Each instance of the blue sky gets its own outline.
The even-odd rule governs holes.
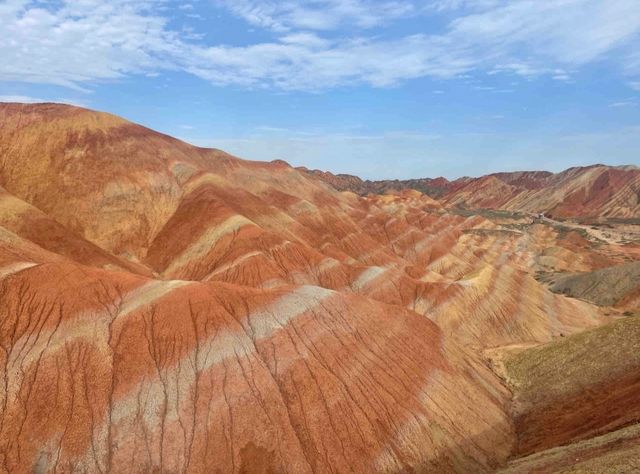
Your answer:
[[[279,158],[298,165],[377,178],[479,175],[500,170],[543,169],[557,171],[572,166],[596,163],[640,165],[640,0],[301,0],[297,1],[215,0],[170,1],[163,0],[0,0],[0,101],[60,101],[108,111],[198,145],[220,148],[245,158],[267,160]]]

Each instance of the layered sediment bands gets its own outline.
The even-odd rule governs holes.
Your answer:
[[[0,188],[0,226],[36,244],[42,248],[81,263],[98,267],[120,269],[150,275],[149,270],[145,267],[115,256],[71,231],[33,206],[11,195]]]
[[[412,312],[395,310],[395,318],[388,318],[389,308],[365,299],[311,286],[266,292],[218,284],[174,281],[158,282],[80,267],[48,264],[24,270],[2,280],[2,357],[4,393],[0,418],[2,465],[7,471],[39,469],[114,471],[152,469],[201,471],[212,465],[224,472],[253,468],[259,462],[278,471],[304,472],[339,469],[395,471],[411,467],[486,470],[509,452],[513,429],[503,409],[508,393],[490,372],[456,345],[444,341],[441,331],[427,319]],[[84,298],[73,298],[81,290]]]
[[[0,184],[17,197],[30,203],[70,229],[108,250],[135,252],[144,245],[176,206],[179,193],[173,177],[162,163],[169,155],[176,159],[185,151],[179,142],[107,114],[96,113],[71,107],[48,105],[37,107],[7,104],[0,110]]]
[[[550,407],[534,401],[513,419],[510,387],[490,370],[482,352],[508,346],[531,347],[608,323],[620,308],[603,308],[549,291],[542,277],[563,272],[587,272],[622,264],[640,254],[640,246],[632,242],[613,243],[552,221],[534,222],[524,214],[455,210],[416,191],[365,197],[341,191],[282,162],[249,162],[218,151],[197,148],[112,116],[62,105],[0,105],[0,355],[0,472],[61,471],[126,472],[490,472],[504,465],[512,453],[539,450],[622,426],[623,414],[607,420],[594,408],[598,426],[586,427],[570,416],[552,430],[546,417],[572,401],[593,408],[574,391],[562,392]],[[630,404],[635,385],[616,378],[593,378],[614,388],[615,400]],[[628,291],[624,310],[633,306],[639,290]],[[541,173],[534,184],[551,178]],[[506,184],[524,186],[523,178]]]
[[[476,178],[465,177],[450,181],[444,178],[400,180],[364,181],[353,175],[334,175],[329,172],[299,168],[301,172],[321,180],[342,191],[350,191],[363,195],[399,192],[405,190],[416,190],[438,199],[448,206],[477,209],[501,209],[524,212],[547,212],[560,217],[599,217],[640,218],[640,168],[633,166],[614,167],[602,165],[571,168],[559,173],[536,171],[497,173]]]
[[[595,165],[590,167],[568,169],[562,173],[541,175],[534,173],[500,173],[472,180],[447,194],[444,198],[449,205],[461,205],[474,208],[496,208],[529,212],[547,212],[555,216],[570,217],[621,217],[636,218],[640,217],[640,201],[637,196],[640,189],[640,169],[634,166],[610,167],[602,165]]]

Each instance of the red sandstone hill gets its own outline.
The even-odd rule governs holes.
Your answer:
[[[578,168],[571,168],[557,174],[534,172],[500,173],[473,180],[449,192],[443,199],[449,205],[460,205],[477,208],[496,208],[529,212],[544,212],[560,217],[601,217],[640,218],[640,168],[633,166],[625,166],[613,167],[600,165]]]
[[[444,178],[400,180],[364,181],[352,175],[336,175],[316,170],[300,169],[306,173],[321,179],[340,191],[351,191],[361,195],[376,194],[407,189],[414,189],[440,200],[444,205],[475,209],[500,209],[535,213],[544,212],[560,217],[576,217],[640,218],[640,168],[633,166],[617,166],[594,165],[587,167],[571,168],[557,174],[541,171],[496,173],[478,178],[465,178],[449,181]]]
[[[484,351],[543,344],[605,324],[622,312],[556,294],[535,278],[538,272],[587,272],[621,264],[640,255],[640,243],[603,244],[573,229],[450,211],[431,198],[415,191],[364,197],[338,191],[321,180],[281,162],[264,163],[242,160],[218,150],[198,148],[111,115],[63,105],[0,104],[0,472],[129,472],[490,472],[505,466],[510,457],[550,447],[556,438],[519,449],[518,438],[547,432],[549,420],[541,416],[529,427],[512,418],[512,388],[489,368]],[[597,398],[581,401],[583,411],[605,420]],[[633,400],[636,387],[620,384],[620,399]],[[577,430],[573,418],[557,428],[563,433]]]

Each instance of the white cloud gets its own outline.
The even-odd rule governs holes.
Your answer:
[[[242,47],[216,47],[193,50],[187,59],[186,69],[194,74],[218,84],[239,84],[245,86],[273,86],[284,89],[318,90],[357,83],[366,83],[376,87],[392,86],[403,80],[426,76],[451,77],[472,67],[471,60],[450,49],[440,42],[424,35],[414,35],[396,40],[384,40],[356,39],[330,43],[324,46],[309,45],[306,41],[302,43],[266,43]]]
[[[53,99],[49,98],[46,99],[23,95],[0,95],[0,102],[15,103],[59,103],[73,105],[77,106],[86,107],[87,103],[84,101],[79,101],[75,99],[65,98],[57,98]]]
[[[254,130],[260,133],[260,132],[275,133],[292,133],[293,131],[287,128],[281,127],[277,127],[264,125],[262,126],[257,126]]]
[[[594,60],[608,51],[632,39],[637,41],[640,30],[640,3],[635,0],[547,0],[543,2],[526,0],[508,2],[481,12],[463,16],[453,21],[450,35],[460,38],[465,37],[471,38],[481,48],[487,50],[484,55],[495,56],[515,56],[533,59],[534,64],[541,61],[571,65],[581,65]]]
[[[632,99],[627,99],[629,100],[625,100],[614,102],[610,104],[609,103],[609,107],[617,108],[624,107],[636,106],[637,102],[636,101]]]
[[[322,38],[315,34],[306,32],[296,33],[290,34],[280,37],[280,42],[287,44],[291,44],[313,48],[324,48],[330,46],[331,43],[327,40]]]
[[[27,103],[40,103],[45,101],[41,99],[23,95],[0,95],[0,102],[4,102]]]
[[[634,87],[640,74],[640,57],[636,51],[640,45],[640,3],[636,0],[527,0],[497,1],[442,0],[429,2],[413,0],[262,0],[216,0],[217,4],[251,24],[267,30],[274,36],[272,41],[243,45],[213,44],[183,25],[180,30],[172,29],[170,20],[185,8],[163,0],[59,0],[52,2],[29,0],[4,0],[0,7],[0,80],[64,85],[82,89],[97,81],[107,81],[139,74],[151,75],[168,70],[185,71],[216,84],[315,91],[347,85],[366,84],[375,87],[389,87],[410,79],[422,77],[452,78],[470,72],[506,73],[532,77],[544,74],[562,81],[570,80],[573,72],[590,63],[605,58],[616,59],[621,74],[626,74]],[[415,17],[410,34],[389,33],[385,26],[408,16]],[[435,34],[428,19],[429,14],[445,18],[444,28]],[[194,5],[193,13],[201,14]]]
[[[356,0],[216,0],[216,4],[225,8],[253,25],[280,31],[296,29],[315,30],[331,30],[343,25],[355,26],[361,28],[371,28],[407,16],[417,11],[413,1]]]
[[[480,10],[495,6],[499,4],[501,0],[434,0],[427,3],[427,8],[436,11],[450,11],[462,9],[473,9]]]
[[[52,4],[22,0],[8,0],[0,7],[0,79],[11,81],[50,83],[74,87],[85,82],[117,78],[125,75],[175,65],[172,55],[176,53],[176,35],[165,28],[166,19],[152,14],[149,9],[152,2],[141,0],[114,0],[107,2],[96,0],[66,0]]]

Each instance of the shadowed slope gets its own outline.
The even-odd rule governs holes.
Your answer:
[[[45,249],[78,262],[98,267],[120,269],[150,275],[149,271],[143,266],[115,256],[92,243],[85,240],[74,233],[36,208],[0,189],[0,226]]]
[[[608,325],[558,340],[549,344],[524,350],[512,356],[507,355],[504,364],[504,375],[514,393],[514,403],[515,423],[518,434],[518,454],[527,454],[603,434],[640,421],[640,354],[637,349],[640,345],[640,318],[631,317],[616,321]]]
[[[578,474],[632,474],[640,471],[640,423],[635,425],[584,441],[578,442],[565,446],[554,448],[512,461],[506,469],[497,471],[501,474],[546,473]]]

